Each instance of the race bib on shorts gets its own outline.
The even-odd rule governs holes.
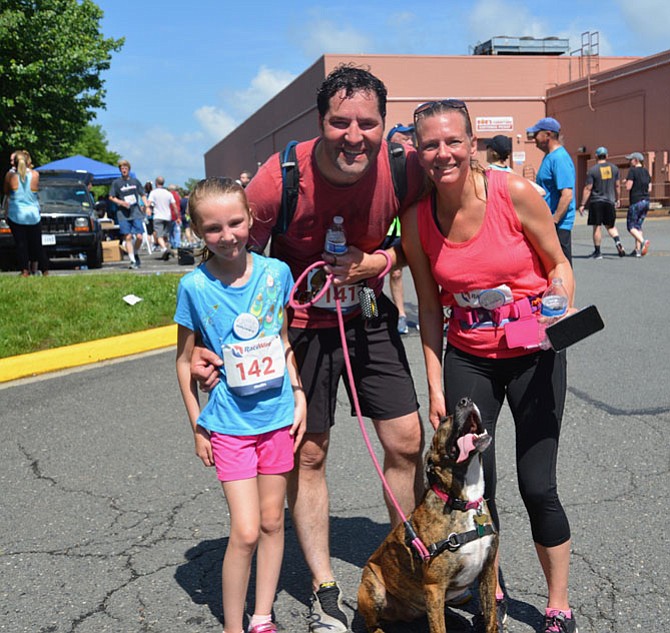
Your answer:
[[[332,283],[325,293],[313,306],[332,311],[336,311],[336,297],[339,297],[343,312],[348,312],[359,306],[358,291],[358,285],[347,285],[336,288]],[[311,286],[311,278],[318,270],[313,270],[308,276],[308,286]]]
[[[264,337],[238,343],[225,344],[222,349],[227,384],[233,394],[240,396],[246,396],[270,389],[280,388],[283,382],[285,370],[285,360],[283,342],[278,334],[270,337]]]

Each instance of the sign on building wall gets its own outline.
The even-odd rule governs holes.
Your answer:
[[[525,151],[516,151],[518,152],[513,152],[512,157],[514,165],[515,164],[520,164],[525,163],[526,159],[526,155]]]
[[[514,128],[513,117],[509,116],[495,116],[491,117],[475,117],[475,128],[476,132],[512,132]]]

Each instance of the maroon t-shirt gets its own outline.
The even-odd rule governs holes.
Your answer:
[[[319,138],[298,144],[296,151],[300,174],[299,193],[296,211],[286,233],[274,237],[273,256],[287,262],[295,279],[311,264],[320,259],[323,252],[326,232],[335,215],[343,216],[347,242],[365,252],[371,253],[382,245],[392,222],[401,210],[393,185],[386,142],[384,141],[375,163],[358,182],[348,186],[337,186],[330,183],[322,176],[316,165],[315,148]],[[251,244],[264,249],[278,216],[281,203],[282,183],[279,153],[275,154],[264,163],[245,190],[254,215],[254,221],[251,231]],[[293,313],[290,323],[291,327],[333,327],[337,325],[337,318],[334,312],[318,308],[311,308]],[[403,202],[403,209],[416,201],[423,185],[423,171],[418,162],[416,152],[407,147],[407,194]],[[377,294],[381,291],[382,281],[378,281],[376,289]]]

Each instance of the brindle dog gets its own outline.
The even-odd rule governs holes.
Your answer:
[[[463,399],[458,403],[455,414],[442,420],[435,434],[426,459],[429,486],[421,501],[409,518],[409,523],[430,553],[428,560],[423,560],[412,546],[404,524],[398,525],[371,556],[364,568],[358,594],[358,608],[370,633],[383,633],[380,621],[411,621],[427,613],[431,633],[446,633],[445,601],[459,595],[477,579],[486,633],[497,633],[494,560],[498,545],[498,539],[483,497],[484,487],[481,453],[490,445],[491,438],[483,428],[479,411],[471,400]]]

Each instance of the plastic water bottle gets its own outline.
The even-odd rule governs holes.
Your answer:
[[[325,252],[334,255],[340,255],[345,254],[348,250],[346,239],[346,236],[343,225],[343,218],[340,216],[335,216],[330,226],[327,231],[324,248]]]
[[[567,312],[569,300],[568,295],[561,278],[554,278],[543,294],[541,302],[541,315],[549,319],[547,322],[540,324],[542,339],[540,345],[542,349],[546,350],[551,348],[551,343],[544,332],[546,328]]]

